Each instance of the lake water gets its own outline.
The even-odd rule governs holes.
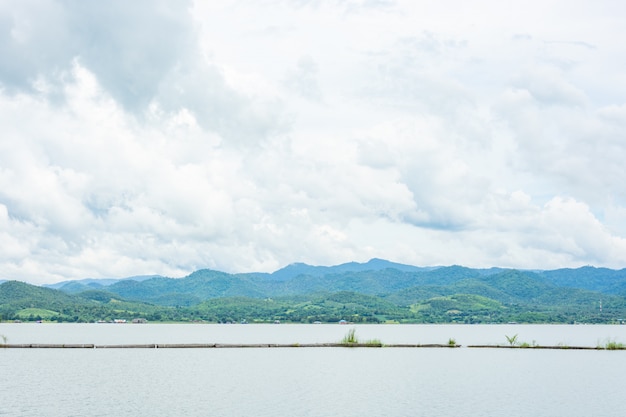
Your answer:
[[[491,349],[321,348],[282,348],[278,349],[0,349],[0,416],[22,417],[29,416],[292,416],[576,416],[623,417],[626,413],[622,386],[626,372],[626,351],[530,350]],[[626,326],[434,325],[187,325],[37,324],[0,324],[0,334],[5,335],[10,343],[83,343],[106,344],[141,343],[314,343],[339,341],[353,326],[361,340],[376,338],[386,343],[446,343],[451,337],[461,344],[506,344],[506,335],[518,334],[519,341],[532,343],[595,346],[610,340],[626,343]]]

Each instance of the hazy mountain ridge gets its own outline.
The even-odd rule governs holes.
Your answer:
[[[163,277],[159,275],[139,275],[141,276],[136,276],[121,278],[89,278],[77,280],[69,280],[51,284],[44,284],[43,287],[63,290],[64,292],[75,293],[92,289],[102,289],[119,282],[128,280],[141,282],[148,279]]]

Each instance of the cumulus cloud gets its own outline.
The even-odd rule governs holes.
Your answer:
[[[42,74],[50,75],[66,70],[74,57],[79,57],[98,76],[100,83],[106,87],[117,100],[131,108],[135,108],[150,101],[164,76],[178,64],[179,57],[187,55],[193,46],[192,29],[186,25],[185,10],[189,3],[173,5],[167,2],[151,3],[140,1],[129,4],[118,2],[106,4],[88,4],[77,1],[48,1],[40,2],[21,2],[3,10],[5,42],[2,53],[12,65],[6,66],[2,78],[6,88],[27,91],[32,88],[32,82]]]
[[[219,68],[202,58],[195,23],[189,13],[192,3],[163,1],[154,2],[138,1],[131,4],[121,1],[93,4],[69,0],[65,1],[24,2],[14,9],[4,10],[2,30],[7,43],[0,45],[0,51],[9,63],[5,68],[0,82],[7,92],[32,92],[42,86],[48,94],[63,100],[63,87],[76,62],[93,74],[102,88],[125,110],[141,118],[151,104],[158,105],[161,110],[172,113],[185,109],[193,114],[199,124],[222,135],[226,143],[248,144],[284,128],[280,115],[270,109],[273,103],[254,101],[227,85]]]
[[[622,44],[551,14],[550,27],[537,23],[526,4],[513,21],[499,3],[483,2],[493,15],[474,14],[459,2],[456,22],[440,5],[417,6],[411,1],[285,2],[111,2],[104,4],[51,0],[0,5],[0,52],[7,63],[0,68],[0,241],[0,278],[43,283],[71,278],[124,276],[155,273],[179,277],[204,266],[229,271],[271,271],[294,261],[328,264],[380,257],[419,265],[456,264],[526,268],[553,268],[588,264],[624,267],[626,189],[623,183],[626,123],[620,63],[610,57],[623,56]],[[610,28],[613,21],[600,12],[591,20]],[[570,17],[577,22],[585,15],[576,8]]]

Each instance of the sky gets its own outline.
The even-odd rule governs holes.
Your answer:
[[[231,0],[209,1],[153,0],[0,0],[0,277],[38,284],[85,278],[123,277],[148,274],[181,277],[203,267],[229,272],[271,272],[294,262],[329,265],[380,258],[418,266],[454,265],[535,269],[588,266],[626,268],[626,5],[620,0],[580,1],[416,0]]]

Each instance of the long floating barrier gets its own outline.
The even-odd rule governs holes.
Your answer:
[[[207,344],[197,343],[171,344],[105,344],[101,345],[93,344],[0,344],[0,349],[6,348],[11,349],[125,349],[163,349],[200,348],[204,349],[229,348],[460,348],[462,345],[454,344],[399,344],[357,343],[311,343],[271,344],[262,343],[256,344],[233,344],[211,343]],[[555,350],[626,350],[626,348],[609,348],[602,346],[593,347],[579,346],[547,346],[535,345],[531,346],[487,345],[468,345],[467,348],[491,349],[505,349],[544,350],[548,349]]]
[[[225,344],[221,343],[201,344],[190,343],[180,344],[152,344],[105,344],[101,345],[95,344],[0,344],[0,349],[5,348],[61,349],[65,348],[104,349],[168,349],[191,348],[298,348],[340,348],[344,347],[353,348],[379,348],[383,347],[394,348],[451,348],[460,347],[460,345],[438,344],[394,344],[362,343],[301,343],[279,344],[264,343],[246,344]]]
[[[626,350],[622,348],[611,349],[601,346],[594,347],[578,346],[567,346],[563,345],[549,346],[533,345],[535,346],[520,346],[512,345],[514,346],[504,345],[468,345],[467,348],[487,348],[510,349],[522,349],[531,350],[535,349],[552,350]]]
[[[85,348],[92,349],[96,346],[93,344],[0,344],[0,348],[63,348],[74,349]]]

